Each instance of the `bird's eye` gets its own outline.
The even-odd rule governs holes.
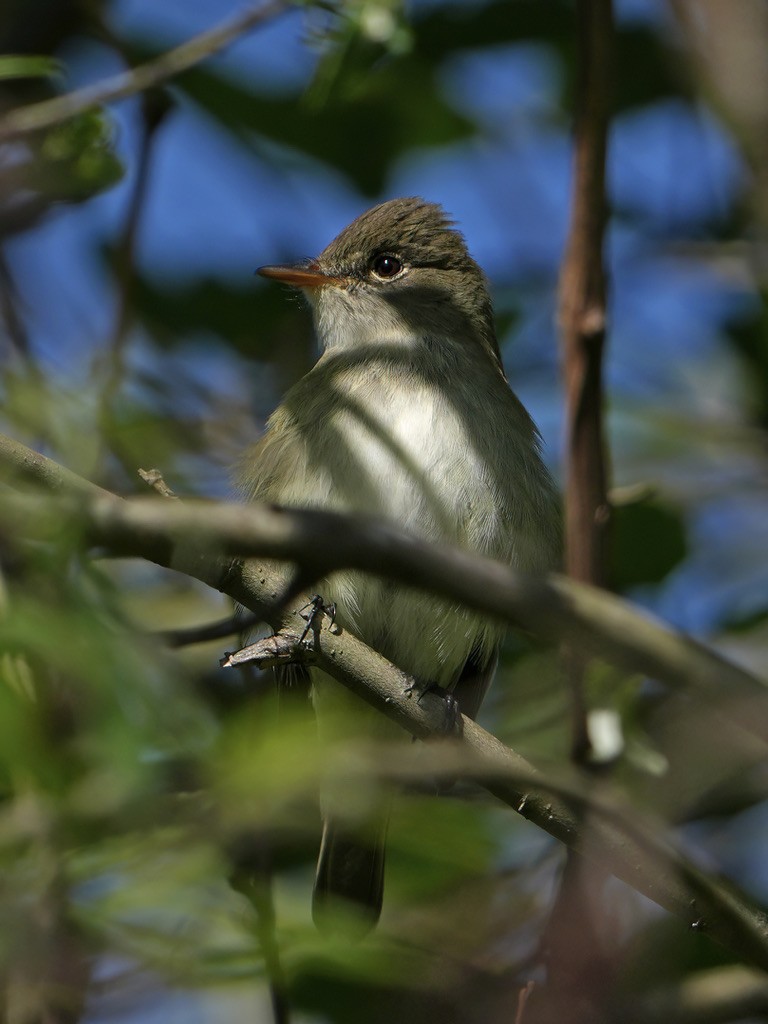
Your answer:
[[[373,258],[371,265],[371,269],[374,274],[381,279],[391,279],[400,274],[403,269],[403,263],[395,256],[388,254],[379,254]]]

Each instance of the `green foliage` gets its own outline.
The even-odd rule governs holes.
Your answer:
[[[351,177],[366,194],[375,195],[383,187],[391,156],[416,145],[441,145],[469,135],[471,125],[442,102],[429,69],[415,55],[392,58],[371,67],[370,54],[357,53],[349,58],[351,79],[340,78],[327,103],[318,107],[311,90],[305,103],[297,104],[294,98],[281,99],[249,94],[245,89],[198,68],[182,78],[183,89],[223,126],[262,152],[261,138],[274,142],[287,150],[297,149],[313,158],[332,163]],[[365,145],[348,145],[350,139],[365,139]],[[417,108],[409,98],[415,94],[421,98]]]
[[[14,79],[61,77],[63,70],[61,63],[53,58],[46,56],[38,56],[19,54],[0,55],[0,80]]]
[[[42,192],[47,192],[59,200],[82,201],[111,187],[122,178],[123,168],[113,149],[113,129],[107,114],[99,110],[91,110],[78,115],[49,130],[40,143],[34,168],[30,168],[30,183]]]
[[[520,973],[537,963],[562,857],[555,843],[468,784],[437,797],[429,779],[403,786],[394,808],[383,926],[363,943],[315,931],[308,906],[319,834],[318,789],[328,774],[349,788],[350,804],[381,795],[381,779],[358,765],[398,763],[397,747],[320,749],[306,701],[277,702],[270,679],[233,677],[216,666],[233,637],[172,652],[158,631],[218,619],[230,609],[184,577],[139,564],[109,564],[52,516],[45,535],[32,541],[8,500],[0,520],[0,968],[10,992],[54,1004],[94,969],[117,961],[121,973],[107,985],[129,1004],[137,991],[161,997],[172,987],[212,1003],[211,1020],[241,1020],[225,999],[242,986],[262,993],[277,978],[295,1009],[314,1021],[405,1020],[514,1020]],[[77,252],[98,270],[98,293],[49,311],[47,280],[33,309],[15,280],[14,246],[0,265],[0,309],[5,347],[0,376],[3,428],[121,494],[142,490],[136,468],[157,466],[179,494],[230,495],[229,470],[283,391],[313,358],[307,310],[279,289],[247,284],[251,270],[287,245],[281,236],[253,237],[253,260],[233,275],[213,265],[182,274],[174,261],[145,263],[141,246],[160,230],[141,208],[133,221],[98,221]],[[536,134],[565,148],[571,120],[575,77],[576,8],[567,0],[428,4],[411,14],[399,3],[308,4],[302,40],[314,68],[305,87],[281,90],[249,70],[207,61],[173,82],[179,110],[207,118],[249,168],[328,175],[359,195],[377,196],[414,150],[447,157],[453,146],[493,153],[494,134],[452,106],[443,82],[449,59],[469,54],[480,60],[521,43],[547,55],[558,70],[543,118],[516,119],[516,96],[509,96],[511,150]],[[640,588],[648,600],[714,552],[716,541],[692,529],[701,505],[719,489],[737,501],[759,486],[768,411],[768,322],[758,301],[744,313],[707,325],[716,342],[701,356],[669,350],[664,365],[630,364],[650,379],[678,364],[680,379],[650,397],[621,394],[621,372],[609,422],[616,476],[653,494],[616,509],[610,584],[620,593]],[[736,813],[762,801],[761,745],[727,722],[728,705],[697,706],[600,663],[587,672],[587,706],[616,712],[625,744],[615,762],[589,778],[599,794],[612,786],[630,812],[636,803],[675,825],[721,814],[718,850],[740,865],[757,845],[735,842],[728,830]],[[123,182],[123,161],[136,172],[138,152],[117,157],[114,115],[96,107],[16,146],[13,160],[0,164],[0,230],[32,249],[41,242],[32,230],[60,203],[83,203]],[[723,962],[706,938],[659,920],[622,887],[596,887],[593,915],[616,968],[604,987],[620,1020],[636,1012],[649,987]],[[568,763],[573,711],[557,653],[516,636],[503,651],[498,677],[482,713],[482,723],[545,771]],[[553,314],[557,269],[525,252],[494,284],[508,311],[509,352],[524,392],[555,388]],[[668,97],[701,103],[703,88],[663,26],[618,25],[616,113],[648,109]],[[60,89],[58,47],[84,38],[108,3],[16,25],[41,41],[27,52],[0,58],[4,103],[26,103]],[[738,653],[765,667],[764,600],[737,607],[726,591],[726,608],[713,618]],[[499,161],[500,191],[483,195],[484,182],[467,179],[467,195],[487,203],[518,250],[506,200],[532,186]],[[638,248],[650,264],[669,267],[669,240],[655,223],[620,251]],[[166,146],[175,145],[173,108],[158,133],[149,133],[149,195]],[[132,61],[155,56],[166,45],[147,32],[112,41]],[[63,324],[76,319],[79,346],[60,347],[58,335],[30,342],[37,320]],[[200,169],[213,196],[220,187],[219,168],[194,151],[184,157]],[[58,955],[87,965],[61,983]],[[619,321],[613,359],[619,365],[628,347]],[[124,1006],[104,1005],[98,1019],[125,1019]],[[681,190],[698,169],[686,167],[672,175]],[[738,220],[729,209],[716,230],[727,235]],[[127,181],[114,206],[129,210],[132,193]],[[535,332],[536,351],[520,354],[521,340]],[[70,224],[86,224],[86,210],[72,210]],[[696,258],[680,257],[688,273],[700,269]],[[200,253],[222,240],[199,236]],[[759,232],[757,210],[742,214]],[[546,222],[541,237],[562,228]],[[4,480],[4,498],[19,482]]]
[[[682,562],[687,553],[685,526],[678,512],[648,500],[641,500],[628,504],[623,504],[615,509],[612,527],[613,555],[611,561],[613,586],[621,592],[642,584],[655,584],[665,579],[674,568]]]

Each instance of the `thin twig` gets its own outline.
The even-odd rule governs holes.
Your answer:
[[[560,282],[560,310],[566,395],[567,470],[566,497],[566,563],[569,576],[601,586],[605,581],[605,544],[609,514],[603,432],[602,357],[606,326],[606,281],[603,263],[603,242],[606,218],[605,173],[613,32],[611,0],[578,0],[580,47],[580,81],[577,96],[573,198],[570,232]]]
[[[273,1024],[290,1024],[291,1012],[287,981],[280,954],[280,946],[277,935],[277,921],[274,899],[273,867],[270,852],[266,847],[262,852],[261,863],[249,871],[247,880],[237,886],[251,901],[256,914],[256,934],[260,950],[263,958],[269,986]]]
[[[198,626],[164,631],[157,634],[162,641],[172,648],[179,648],[226,638],[235,634],[248,631],[257,625],[262,619],[250,613],[245,615],[237,614],[229,616],[216,622]]]
[[[534,981],[528,981],[518,992],[517,1006],[516,1011],[514,1024],[524,1024],[524,1020],[525,1010],[528,1000],[534,989],[535,985]]]
[[[135,282],[135,249],[149,186],[149,173],[154,139],[169,109],[169,102],[160,90],[152,90],[142,95],[142,127],[134,183],[129,201],[122,232],[117,244],[115,273],[118,289],[116,315],[111,338],[107,352],[107,367],[100,398],[100,417],[103,437],[113,433],[109,428],[109,419],[114,401],[120,389],[123,378],[126,346],[133,313]]]
[[[21,484],[34,484],[53,494],[58,494],[69,498],[102,497],[119,500],[110,492],[60,465],[55,461],[0,433],[0,480],[13,486]]]
[[[141,479],[163,497],[168,498],[178,499],[178,497],[165,481],[162,472],[156,468],[146,470],[139,468],[137,472]]]
[[[577,0],[578,79],[575,97],[574,172],[571,223],[560,280],[560,305],[566,421],[565,568],[571,578],[601,588],[607,581],[606,539],[610,516],[603,423],[602,363],[606,320],[606,281],[603,258],[606,215],[605,170],[613,49],[613,23],[612,0]],[[574,1024],[599,1017],[611,990],[612,965],[611,952],[590,939],[601,927],[594,918],[600,904],[595,900],[596,866],[570,851],[542,940],[551,969],[551,983],[545,992],[549,1015],[557,1019],[567,1005]],[[594,762],[584,684],[588,659],[580,644],[568,643],[562,648],[571,697],[571,759],[586,768]],[[573,941],[580,932],[582,941]]]
[[[611,0],[577,0],[579,79],[576,93],[573,196],[570,231],[560,279],[560,318],[566,412],[565,568],[569,577],[601,587],[606,583],[606,540],[610,517],[603,425],[602,361],[606,322],[606,278],[602,259],[606,216],[605,172],[608,126],[608,107],[612,69],[613,21]],[[565,652],[572,695],[572,754],[579,763],[589,763],[590,743],[582,685],[585,663],[581,651],[572,647]]]
[[[253,5],[240,14],[204,32],[160,56],[130,70],[64,95],[13,110],[0,121],[0,142],[54,126],[77,114],[96,106],[117,100],[157,86],[225,48],[250,30],[290,9],[293,5],[286,0],[275,0],[267,3]]]

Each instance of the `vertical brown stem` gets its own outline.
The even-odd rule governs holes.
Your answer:
[[[577,580],[603,586],[606,579],[605,552],[610,513],[607,495],[607,477],[603,431],[602,363],[606,317],[606,276],[602,259],[606,217],[605,174],[613,33],[612,0],[578,0],[579,76],[576,95],[574,176],[571,226],[560,279],[559,311],[566,406],[566,493],[565,500],[566,572]],[[572,650],[568,658],[573,689],[574,757],[583,761],[589,749],[582,693],[583,660]]]
[[[579,73],[575,102],[574,174],[571,224],[560,280],[559,310],[566,411],[565,569],[570,577],[602,587],[606,581],[606,543],[610,514],[607,496],[607,476],[603,427],[602,363],[606,326],[606,281],[603,252],[606,217],[605,174],[613,37],[612,0],[577,0]],[[599,910],[603,876],[577,854],[569,854],[542,944],[550,966],[550,981],[539,1006],[539,1020],[568,1019],[574,1024],[600,1019],[609,996],[614,967],[609,946],[600,944],[601,926],[606,923]],[[588,764],[591,748],[583,687],[586,658],[572,644],[564,651],[572,698],[572,758],[576,764]]]

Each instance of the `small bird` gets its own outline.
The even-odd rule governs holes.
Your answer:
[[[390,200],[363,213],[315,259],[293,266],[264,266],[260,275],[299,288],[309,301],[322,352],[315,366],[289,391],[270,419],[265,435],[243,457],[239,481],[247,498],[281,505],[380,515],[427,541],[444,542],[496,559],[527,573],[544,573],[557,562],[560,541],[557,493],[541,457],[539,436],[533,422],[507,383],[497,342],[487,282],[461,236],[439,206],[414,197]],[[441,687],[453,694],[462,712],[474,718],[493,676],[503,627],[450,601],[351,571],[335,572],[317,586],[326,602],[335,604],[336,621],[421,684]],[[375,795],[362,810],[350,795],[330,792],[321,800],[324,824],[313,898],[313,917],[321,927],[341,899],[358,910],[364,927],[375,925],[381,910],[389,797]],[[384,718],[326,675],[312,669],[313,698],[320,736],[333,743],[338,712],[345,710],[358,736],[381,730]]]

